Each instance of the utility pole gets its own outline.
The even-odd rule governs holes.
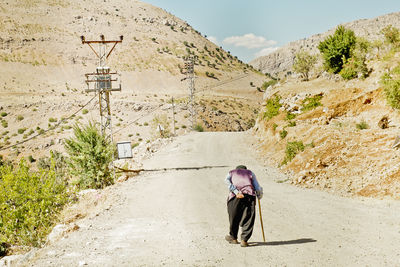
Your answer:
[[[86,83],[88,87],[85,91],[88,92],[94,92],[99,95],[99,105],[101,120],[101,131],[104,136],[111,138],[111,143],[113,140],[111,118],[110,95],[112,91],[121,91],[121,82],[119,78],[119,87],[113,87],[113,82],[118,81],[117,75],[120,76],[117,72],[111,72],[106,62],[117,44],[122,42],[124,36],[120,36],[120,40],[105,40],[104,35],[100,35],[100,40],[87,41],[84,36],[81,36],[82,44],[87,44],[98,58],[98,65],[94,73],[85,73]],[[99,44],[98,52],[93,48],[92,44]],[[108,49],[107,44],[113,44],[112,48]]]
[[[188,80],[189,98],[189,111],[191,118],[191,126],[192,130],[194,128],[195,116],[196,116],[194,99],[195,89],[194,80],[195,82],[194,67],[194,62],[195,58],[192,56],[188,55],[185,59],[185,61],[184,65],[186,69],[186,76],[187,77],[183,78]]]

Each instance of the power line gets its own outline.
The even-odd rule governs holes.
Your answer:
[[[161,108],[162,106],[163,108],[163,104],[160,105],[149,112],[148,112],[145,114],[135,119],[135,120],[121,128],[114,132],[113,134],[115,134],[121,131],[129,126],[133,124],[139,120],[153,113],[157,110]]]
[[[2,151],[10,148],[16,146],[20,145],[29,141],[51,130],[53,130],[63,123],[64,121],[69,119],[74,116],[91,102],[96,96],[95,96],[91,99],[83,106],[71,115],[65,118],[61,119],[58,123],[47,129],[31,137],[16,143],[17,144],[10,145],[6,147],[0,148],[0,151]]]

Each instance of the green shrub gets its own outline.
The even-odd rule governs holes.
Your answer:
[[[272,126],[273,130],[275,131],[277,129],[278,125],[279,124],[274,123]]]
[[[296,126],[296,122],[294,121],[289,121],[288,126],[289,127],[295,127]]]
[[[32,163],[36,161],[36,159],[34,159],[32,155],[30,155],[28,156],[28,160],[31,164]]]
[[[21,115],[18,115],[17,117],[17,121],[21,121],[25,118]]]
[[[132,144],[131,148],[133,149],[138,146],[139,146],[139,143],[135,143],[133,144]]]
[[[57,122],[57,118],[50,117],[49,120],[50,123]]]
[[[78,177],[77,183],[80,189],[93,188],[98,189],[113,184],[114,180],[110,166],[113,160],[113,156],[115,152],[115,146],[104,136],[100,132],[93,122],[89,122],[89,125],[81,126],[77,124],[73,127],[74,137],[65,140],[65,148],[70,157],[68,162],[72,173]]]
[[[366,120],[362,120],[361,122],[356,124],[356,128],[359,130],[368,129],[369,127],[369,125],[364,121]]]
[[[194,130],[198,132],[203,132],[204,130],[202,125],[201,124],[197,124],[194,126]]]
[[[23,134],[26,130],[26,128],[21,128],[17,130],[18,134]]]
[[[286,114],[285,120],[292,120],[296,118],[296,114],[292,113],[288,111]]]
[[[355,60],[351,58],[351,59],[347,61],[344,65],[342,69],[339,73],[342,77],[342,78],[346,80],[350,80],[356,78],[358,74],[357,70],[356,69],[356,65],[354,61]]]
[[[5,112],[1,112],[1,117],[6,117],[8,114]]]
[[[279,134],[281,138],[282,139],[283,139],[287,136],[288,132],[284,129],[283,130],[279,132]]]
[[[400,34],[399,29],[396,28],[391,25],[389,25],[387,26],[381,30],[381,32],[384,36],[385,37],[385,41],[390,44],[398,44],[400,40]]]
[[[7,128],[8,126],[8,122],[6,120],[2,120],[1,123],[3,127],[3,128]]]
[[[302,141],[295,141],[293,142],[288,142],[286,146],[285,153],[285,157],[282,162],[281,164],[284,165],[291,161],[298,153],[304,151],[305,147]]]
[[[272,79],[269,81],[267,81],[262,84],[261,89],[265,91],[269,86],[271,86],[275,85],[278,81],[276,79]]]
[[[89,111],[87,109],[83,109],[82,111],[82,115],[83,113],[84,115],[88,113]]]
[[[396,109],[400,109],[400,75],[396,73],[398,71],[395,69],[400,69],[400,64],[399,66],[389,73],[385,73],[381,78],[380,82],[383,87],[388,105]]]
[[[10,245],[37,246],[42,244],[54,225],[57,215],[64,205],[68,200],[68,193],[65,181],[57,177],[53,167],[49,170],[40,170],[35,172],[31,171],[25,162],[21,160],[18,166],[14,168],[9,165],[0,166],[0,208],[1,212],[0,221],[0,242],[3,251],[5,247],[4,243]]]
[[[318,47],[324,59],[324,65],[327,70],[335,73],[339,73],[342,69],[345,60],[351,58],[354,49],[356,44],[356,38],[355,33],[351,30],[349,30],[342,26],[339,26],[333,35],[327,37],[324,41],[320,42]]]
[[[317,61],[317,57],[314,55],[312,55],[307,52],[303,50],[296,54],[295,60],[293,66],[293,70],[296,72],[301,74],[303,78],[303,80],[308,81],[309,79],[309,73],[312,69]]]
[[[319,106],[322,106],[322,104],[320,101],[322,98],[322,94],[317,94],[319,95],[315,95],[312,97],[307,97],[307,98],[303,100],[302,105],[302,112],[305,112],[314,109]]]
[[[279,113],[279,109],[281,108],[280,99],[282,99],[278,96],[273,97],[275,98],[271,98],[266,101],[265,111],[263,114],[263,119],[265,119],[269,120],[278,115]]]

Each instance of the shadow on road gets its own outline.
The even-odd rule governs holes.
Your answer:
[[[301,238],[301,239],[282,241],[261,242],[249,242],[249,246],[273,246],[284,245],[301,244],[306,243],[317,242],[317,240],[310,238]]]

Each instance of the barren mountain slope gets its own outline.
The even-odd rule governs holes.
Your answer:
[[[305,82],[294,79],[289,79],[266,92],[265,98],[270,99],[280,95],[282,105],[279,115],[269,120],[262,117],[266,109],[262,108],[254,130],[260,141],[264,160],[270,164],[278,166],[290,176],[287,182],[309,188],[316,188],[349,196],[359,195],[371,197],[400,199],[400,174],[399,163],[400,157],[399,150],[393,147],[395,140],[400,134],[400,115],[398,111],[390,107],[387,103],[385,94],[379,82],[380,78],[387,70],[392,69],[399,64],[400,53],[396,52],[394,56],[383,59],[369,61],[368,66],[372,71],[369,77],[364,80],[358,79],[348,81],[320,78]],[[321,105],[309,111],[301,111],[305,98],[313,98],[318,95],[322,97],[320,101]],[[289,161],[285,165],[284,160],[286,156],[294,156],[293,160]],[[297,113],[296,117],[288,117],[286,112]],[[296,150],[303,145],[304,151]]]
[[[83,109],[56,128],[19,147],[0,152],[8,157],[27,156],[34,153],[36,158],[48,154],[49,149],[62,150],[62,139],[72,135],[71,127],[76,121],[99,120],[97,97],[85,106],[94,95],[85,93],[84,73],[93,72],[98,64],[95,55],[88,46],[81,43],[80,35],[85,36],[86,40],[99,40],[102,33],[107,40],[118,40],[120,35],[124,36],[123,42],[117,45],[109,59],[110,68],[122,74],[122,91],[113,93],[111,99],[115,140],[127,140],[145,145],[152,137],[150,125],[154,115],[165,113],[172,124],[171,98],[175,97],[176,129],[177,134],[185,133],[190,125],[187,108],[188,83],[184,81],[183,56],[189,53],[198,57],[195,65],[198,112],[198,120],[207,131],[247,129],[254,124],[255,112],[261,93],[255,89],[268,78],[253,70],[225,51],[216,46],[185,22],[159,8],[137,1],[118,0],[114,1],[42,0],[16,0],[0,2],[0,110],[6,114],[2,119],[0,146],[5,148],[51,127],[81,108]],[[222,122],[218,125],[207,123],[213,117]],[[221,101],[229,101],[226,105]]]
[[[336,27],[324,33],[317,34],[303,39],[291,42],[268,55],[257,58],[250,62],[250,65],[264,73],[269,73],[274,75],[285,74],[292,71],[292,66],[296,55],[300,50],[304,50],[313,54],[319,54],[318,45],[322,41],[328,36],[334,33]],[[371,19],[363,19],[341,24],[345,27],[354,31],[357,36],[364,37],[371,41],[383,38],[380,32],[385,26],[392,25],[395,27],[400,28],[400,12],[396,12]]]

